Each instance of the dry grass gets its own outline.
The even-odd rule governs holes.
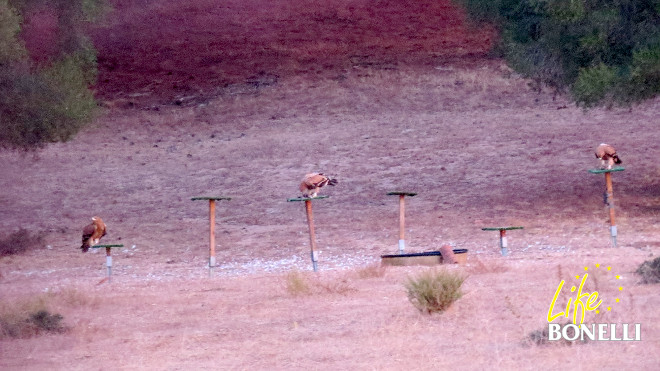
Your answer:
[[[294,296],[304,296],[330,294],[345,294],[356,291],[351,284],[349,275],[338,277],[324,277],[316,273],[302,272],[294,270],[285,274],[284,279],[287,292]]]
[[[386,267],[378,263],[373,263],[361,268],[357,268],[356,271],[357,277],[361,279],[381,278],[385,275],[386,271]]]
[[[19,230],[4,237],[5,238],[0,238],[0,257],[18,254],[22,254],[26,252],[43,246],[45,233],[32,233],[26,229],[20,228]]]
[[[60,333],[64,332],[68,329],[62,322],[63,316],[56,313],[51,313],[48,303],[48,298],[44,295],[37,296],[17,301],[0,303],[0,339],[7,338],[25,338],[40,335],[46,333]]]

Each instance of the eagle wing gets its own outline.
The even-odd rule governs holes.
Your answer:
[[[87,251],[91,246],[91,241],[92,237],[96,231],[96,228],[93,222],[92,224],[87,225],[83,228],[82,241],[81,249],[83,252],[87,252]]]

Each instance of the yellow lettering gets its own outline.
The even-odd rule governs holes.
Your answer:
[[[578,325],[583,323],[585,319],[585,312],[596,310],[602,303],[602,299],[598,301],[598,294],[597,290],[592,293],[582,292],[584,286],[588,278],[588,274],[585,273],[577,290],[575,301],[573,298],[569,298],[565,308],[565,311],[554,314],[553,313],[557,300],[565,282],[564,279],[560,282],[554,295],[547,316],[548,322],[551,322],[555,319],[562,316],[568,318],[572,308],[573,314],[572,318],[574,324]],[[576,287],[572,286],[571,292],[575,292]],[[580,321],[578,323],[578,313],[580,317]]]
[[[587,310],[592,311],[596,309],[601,305],[602,301],[602,299],[598,301],[598,303],[594,306],[592,306],[593,302],[597,300],[598,298],[599,293],[596,291],[594,291],[589,297],[586,307],[587,307]]]
[[[561,312],[555,315],[552,314],[555,305],[558,298],[560,292],[565,282],[563,279],[559,284],[555,293],[548,312],[547,318],[548,322],[552,322],[555,319],[563,315],[567,317],[568,309],[568,305],[567,307],[567,311],[565,312]]]

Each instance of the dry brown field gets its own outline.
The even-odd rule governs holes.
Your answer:
[[[273,370],[444,370],[654,370],[660,365],[660,321],[658,285],[642,285],[634,270],[660,253],[660,99],[630,108],[582,110],[552,91],[539,91],[487,52],[495,34],[491,28],[466,26],[461,12],[444,1],[419,0],[406,5],[391,1],[191,1],[115,1],[115,13],[93,31],[101,69],[97,94],[103,108],[94,123],[69,142],[53,144],[35,153],[0,152],[0,233],[7,234],[22,228],[45,233],[45,245],[22,255],[0,258],[0,300],[3,307],[38,299],[63,316],[68,332],[18,339],[0,338],[0,370]],[[590,292],[597,290],[604,302],[602,313],[587,312],[587,323],[641,323],[643,340],[535,344],[529,335],[547,326],[548,307],[561,279],[573,285],[588,267]],[[407,201],[407,252],[434,250],[445,244],[469,250],[466,265],[430,267],[380,267],[380,256],[397,252],[397,200],[385,194],[395,189],[419,192]],[[428,315],[418,312],[407,299],[404,282],[427,269],[445,269],[465,275],[464,295],[445,313]],[[312,273],[304,206],[286,199],[299,196],[297,186],[304,173],[320,170],[339,179],[339,185],[322,190],[329,198],[314,202],[320,270]],[[592,150],[603,141],[617,146],[626,170],[613,174],[619,246],[610,243],[603,176],[587,173],[598,165]],[[107,282],[103,251],[79,252],[81,229],[94,214],[103,217],[109,229],[102,242],[125,245],[113,252],[113,282]],[[208,277],[208,204],[191,196],[232,196],[217,204],[217,268]],[[482,227],[525,226],[509,233],[509,257],[501,256],[496,232],[483,232]],[[307,283],[309,290],[291,290],[292,281]]]

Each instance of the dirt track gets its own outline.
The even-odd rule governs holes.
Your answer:
[[[1,152],[0,231],[12,231],[22,226],[47,233],[48,248],[0,260],[0,296],[4,302],[45,293],[73,329],[67,334],[0,342],[0,366],[12,369],[291,369],[436,369],[440,368],[559,369],[650,369],[659,364],[658,287],[639,285],[633,271],[642,261],[658,255],[660,239],[659,99],[629,110],[581,110],[549,92],[535,92],[499,60],[486,59],[484,34],[467,32],[458,13],[442,2],[419,1],[408,9],[386,0],[374,8],[360,1],[333,1],[311,13],[278,1],[270,8],[257,7],[255,2],[223,2],[227,9],[199,0],[181,8],[168,1],[126,2],[117,7],[118,16],[95,34],[102,69],[98,95],[107,107],[93,126],[68,143],[51,145],[35,156]],[[558,282],[598,262],[622,272],[626,296],[604,320],[643,323],[643,343],[599,343],[570,347],[521,345],[528,334],[544,326],[549,302]],[[381,276],[359,278],[360,270],[397,249],[397,205],[386,193],[399,188],[420,193],[408,201],[407,236],[409,251],[425,251],[446,243],[469,249],[469,266],[455,268],[468,275],[465,295],[448,314],[428,317],[418,314],[406,299],[402,282],[423,268],[389,269]],[[311,269],[303,206],[285,200],[296,196],[299,179],[310,170],[336,175],[341,184],[323,191],[332,197],[315,203],[321,273],[308,279],[326,289],[295,297],[284,288],[290,271]],[[620,248],[611,249],[602,197],[603,178],[586,172],[597,164],[592,150],[600,141],[617,145],[627,170],[614,175]],[[96,285],[105,273],[103,254],[80,254],[80,228],[96,213],[106,220],[110,232],[103,242],[126,245],[114,257],[114,283]],[[207,204],[189,200],[198,195],[228,195],[234,199],[218,204],[218,266],[213,279],[207,279]],[[482,226],[521,225],[526,229],[509,234],[510,258],[500,257],[494,232],[481,232]],[[601,278],[599,289],[610,300],[616,290],[609,276]],[[146,14],[163,26],[144,28]],[[213,38],[220,46],[201,53]]]

